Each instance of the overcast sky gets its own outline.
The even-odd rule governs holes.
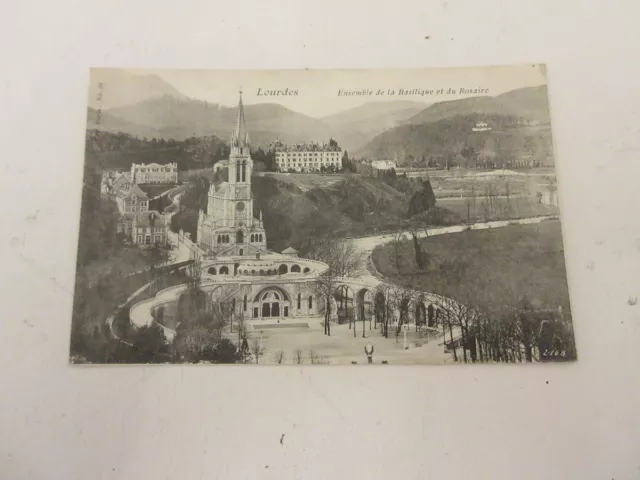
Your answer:
[[[544,66],[527,64],[516,66],[439,68],[400,70],[194,70],[126,70],[132,74],[155,74],[189,97],[230,106],[237,104],[238,90],[242,87],[245,104],[266,103],[278,103],[298,112],[315,117],[320,117],[348,109],[367,102],[379,100],[409,100],[430,103],[478,95],[477,93],[460,94],[458,89],[486,89],[488,95],[496,95],[519,88],[546,84]],[[293,96],[259,96],[258,91],[284,90],[285,88],[299,93]],[[373,96],[339,96],[339,91],[356,91],[364,89],[373,90]],[[399,89],[410,90],[433,90],[431,94],[399,95]],[[374,95],[380,89],[386,93],[381,96]],[[392,96],[388,94],[389,88],[397,93]],[[455,94],[447,93],[448,89],[455,89]],[[438,90],[444,91],[437,95]]]

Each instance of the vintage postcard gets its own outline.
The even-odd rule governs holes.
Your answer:
[[[70,351],[71,363],[169,363],[298,365],[516,363],[571,361],[577,359],[565,266],[545,69],[544,65],[394,70],[307,70],[233,71],[92,69],[90,75],[83,188]]]

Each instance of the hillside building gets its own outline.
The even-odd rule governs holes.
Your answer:
[[[168,240],[167,236],[168,232],[168,219],[163,215],[156,211],[149,211],[147,210],[141,213],[123,213],[118,224],[117,229],[117,233],[124,233],[135,245],[165,245]]]
[[[491,131],[492,129],[488,124],[483,122],[478,122],[472,129],[472,131],[477,132]]]
[[[272,144],[270,148],[275,154],[276,165],[279,171],[314,172],[318,172],[323,171],[331,167],[336,170],[341,169],[342,165],[343,151],[332,138],[328,144],[320,143],[299,144],[287,145],[278,140]]]
[[[393,170],[397,169],[397,163],[393,161],[387,160],[377,160],[371,162],[371,166],[376,170]]]
[[[132,185],[126,193],[122,194],[123,190],[120,190],[115,197],[120,213],[135,213],[148,211],[149,207],[149,199],[145,192],[137,185]]]
[[[101,189],[101,193],[103,197],[112,198],[118,195],[123,195],[131,188],[132,184],[130,174],[128,171],[116,170],[102,170]]]
[[[131,167],[130,176],[132,182],[136,184],[157,183],[178,183],[178,170],[177,163],[173,163],[162,165],[156,163],[144,164],[145,163],[137,164],[133,163]]]

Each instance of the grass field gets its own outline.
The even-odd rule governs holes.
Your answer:
[[[393,281],[407,283],[414,289],[432,291],[452,287],[451,283],[459,282],[482,287],[492,301],[499,302],[507,292],[518,298],[527,295],[536,308],[556,308],[559,304],[569,312],[569,298],[560,220],[551,220],[537,224],[517,225],[485,230],[473,230],[421,239],[420,246],[430,258],[430,266],[423,272],[417,267],[413,242],[405,241],[398,245],[397,256],[395,244],[386,244],[376,248],[373,253],[373,260],[378,271]],[[400,272],[396,265],[396,256],[399,261]]]

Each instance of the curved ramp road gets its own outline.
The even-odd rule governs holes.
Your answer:
[[[460,232],[468,230],[479,230],[504,227],[510,225],[521,224],[533,224],[542,222],[546,220],[557,219],[559,215],[542,216],[530,217],[519,219],[485,222],[481,222],[468,225],[458,225],[443,227],[437,227],[429,229],[425,233],[424,229],[416,230],[417,237],[421,238],[433,236]],[[409,240],[412,238],[410,231],[400,231],[400,232],[385,234],[360,237],[350,238],[351,242],[355,245],[362,251],[370,255],[374,248],[394,240],[401,234],[402,239]]]

